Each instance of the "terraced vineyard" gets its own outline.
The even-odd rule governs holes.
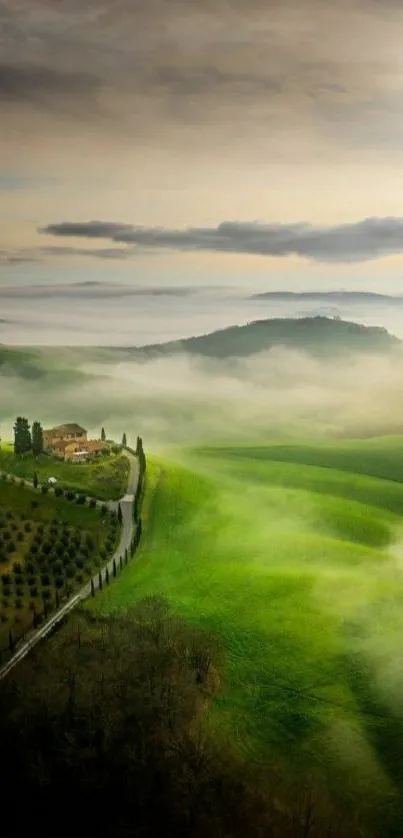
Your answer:
[[[401,709],[403,658],[403,518],[403,438],[320,445],[269,446],[260,448],[202,449],[184,454],[182,465],[149,459],[147,495],[145,505],[145,538],[136,563],[90,606],[105,612],[128,609],[133,601],[152,592],[164,593],[188,620],[219,633],[227,653],[221,690],[208,719],[216,735],[228,737],[240,750],[263,762],[276,760],[298,771],[308,766],[353,795],[373,800],[403,793],[403,715]]]

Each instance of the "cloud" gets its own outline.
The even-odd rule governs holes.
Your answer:
[[[37,103],[46,104],[48,99],[61,96],[80,97],[93,94],[97,87],[97,80],[86,74],[73,72],[63,72],[54,67],[50,68],[45,66],[16,66],[5,64],[0,64],[0,101],[8,101],[13,102],[30,101]]]
[[[304,222],[290,224],[226,221],[213,228],[189,228],[183,229],[155,228],[101,221],[79,222],[61,222],[41,228],[39,232],[57,236],[93,239],[109,239],[114,242],[151,250],[166,249],[184,251],[206,251],[226,253],[245,253],[279,258],[294,255],[320,262],[352,263],[366,261],[393,254],[403,253],[403,218],[389,217],[381,218],[371,217],[355,223],[324,227],[320,227]]]
[[[349,107],[364,110],[373,101],[375,110],[385,91],[401,89],[399,59],[403,19],[400,8],[389,3],[388,13],[382,14],[376,2],[357,0],[332,4],[311,0],[199,0],[188,5],[171,0],[147,0],[107,2],[61,0],[56,4],[46,0],[2,0],[0,7],[0,47],[3,58],[0,70],[0,97],[6,107],[31,105],[56,115],[67,108],[87,125],[101,118],[109,131],[126,136],[153,135],[157,123],[169,130],[186,124],[214,129],[226,127],[233,145],[235,124],[241,128],[243,136],[274,135],[286,128],[318,127],[341,122],[348,133]],[[35,130],[41,131],[41,123],[30,114]],[[15,109],[8,119],[18,118]],[[51,131],[48,123],[42,133]]]

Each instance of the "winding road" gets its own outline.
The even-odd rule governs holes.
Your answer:
[[[139,473],[138,459],[129,450],[125,451],[130,463],[130,469],[126,494],[118,501],[110,501],[107,505],[110,510],[117,510],[119,503],[122,511],[122,524],[120,541],[116,551],[100,571],[103,583],[105,582],[106,569],[112,576],[114,560],[118,566],[120,557],[124,557],[125,549],[129,551],[134,532],[133,515],[133,508],[134,496],[138,485]],[[9,661],[0,669],[0,680],[6,677],[9,673],[30,651],[42,639],[81,601],[91,596],[91,580],[89,580],[81,590],[72,597],[39,628],[31,632],[26,638]],[[96,591],[99,587],[99,571],[91,578]]]

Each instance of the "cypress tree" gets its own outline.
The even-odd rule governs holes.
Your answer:
[[[102,591],[103,584],[102,579],[102,575],[100,571],[99,574],[99,590]]]
[[[14,427],[14,452],[17,454],[25,454],[31,450],[31,434],[28,419],[23,417],[17,417]]]
[[[33,481],[33,485],[35,489],[38,487],[38,476],[36,470],[34,473]]]
[[[105,583],[108,584],[109,584],[109,572],[108,567],[106,567],[105,574]]]
[[[35,455],[39,455],[43,453],[43,430],[39,421],[35,421],[32,426],[32,450]]]
[[[91,596],[94,597],[95,595],[95,590],[93,578],[91,576]]]
[[[11,630],[9,630],[9,648],[12,653],[14,649],[14,647],[15,645],[13,636]]]
[[[113,576],[116,577],[117,573],[116,561],[114,557],[113,562]]]
[[[121,506],[119,502],[118,509],[118,521],[121,526],[123,518]]]
[[[122,445],[123,447],[127,447],[127,439],[126,434],[124,431],[122,438]]]
[[[119,560],[120,569],[122,572],[123,566],[122,558],[121,554]]]
[[[104,427],[102,427],[101,430],[101,441],[104,442],[105,442],[106,439],[106,435]]]

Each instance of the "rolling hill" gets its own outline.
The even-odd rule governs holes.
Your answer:
[[[402,342],[382,327],[370,327],[339,319],[318,316],[295,319],[280,318],[259,320],[240,326],[231,327],[200,336],[188,338],[183,340],[151,345],[131,350],[133,356],[145,359],[184,352],[189,354],[216,358],[245,357],[258,353],[276,346],[284,346],[305,351],[312,354],[343,354],[355,352],[386,352],[400,346]]]

